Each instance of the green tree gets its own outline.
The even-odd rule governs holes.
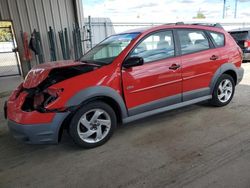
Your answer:
[[[205,19],[206,17],[202,12],[200,9],[197,13],[198,14],[194,17],[192,18],[197,19]]]
[[[10,42],[12,41],[11,26],[11,22],[4,21],[0,21],[0,42]]]

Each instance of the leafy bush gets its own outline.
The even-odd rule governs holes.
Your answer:
[[[11,42],[12,40],[11,30],[7,28],[0,28],[0,42]]]

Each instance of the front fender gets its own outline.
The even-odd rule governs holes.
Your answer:
[[[72,97],[67,101],[66,106],[75,106],[79,105],[85,101],[86,101],[92,98],[99,97],[108,97],[112,99],[119,105],[121,112],[122,118],[126,118],[128,115],[126,106],[123,99],[119,93],[113,89],[109,87],[105,86],[95,86],[91,87],[81,90],[78,92]]]

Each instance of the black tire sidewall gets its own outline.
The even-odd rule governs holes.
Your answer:
[[[221,107],[222,106],[224,106],[230,103],[234,95],[235,89],[235,82],[233,78],[229,75],[225,74],[222,74],[219,78],[217,82],[216,83],[215,87],[213,91],[212,100],[213,105]],[[223,80],[224,80],[227,79],[231,81],[233,89],[232,94],[230,98],[227,102],[224,102],[224,103],[219,100],[218,97],[218,88],[220,84]]]
[[[107,104],[101,101],[97,101],[89,103],[88,103],[83,106],[79,109],[77,111],[73,117],[70,123],[69,127],[69,131],[70,135],[75,143],[79,146],[85,148],[93,148],[101,145],[108,141],[112,135],[115,129],[117,124],[117,120],[116,115],[113,109]],[[99,108],[107,112],[109,115],[111,119],[111,126],[109,132],[106,136],[105,138],[104,138],[100,141],[96,143],[88,143],[84,141],[80,138],[78,134],[77,127],[79,121],[83,114],[88,111],[95,108]]]

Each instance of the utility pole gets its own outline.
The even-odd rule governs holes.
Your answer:
[[[225,18],[226,4],[226,0],[223,0],[223,20]]]
[[[237,16],[237,12],[238,0],[235,0],[235,5],[234,18],[238,17]]]

